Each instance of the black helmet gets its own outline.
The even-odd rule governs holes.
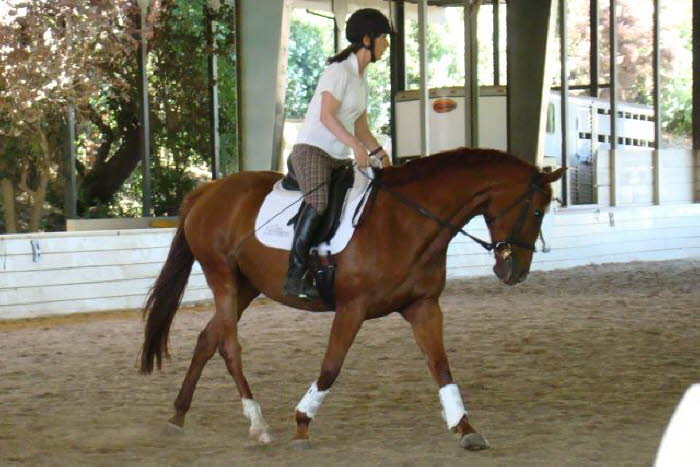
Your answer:
[[[354,44],[361,43],[366,34],[371,38],[376,38],[383,34],[391,34],[392,30],[389,20],[379,10],[371,8],[360,9],[354,12],[347,21],[345,30],[346,38],[349,42]]]

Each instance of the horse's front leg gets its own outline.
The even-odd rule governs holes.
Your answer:
[[[460,443],[463,448],[470,450],[483,450],[489,447],[488,442],[470,425],[468,415],[463,403],[458,387],[453,381],[443,342],[443,316],[437,299],[427,299],[415,302],[404,310],[402,314],[406,320],[410,322],[417,343],[426,358],[430,371],[440,388],[439,395],[443,411],[443,417],[447,424],[448,429],[460,434]]]
[[[332,324],[327,350],[323,360],[319,377],[312,385],[296,407],[296,417],[297,429],[291,445],[296,449],[305,449],[310,447],[309,436],[309,425],[340,372],[344,359],[356,336],[365,318],[364,311],[360,309],[348,307],[338,309]]]

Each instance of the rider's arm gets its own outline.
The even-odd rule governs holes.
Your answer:
[[[330,92],[324,91],[322,94],[320,120],[338,139],[353,150],[357,163],[362,167],[367,167],[368,163],[368,154],[361,140],[349,133],[336,117],[336,113],[340,105],[340,101],[336,100]]]
[[[367,113],[366,111],[355,121],[354,128],[356,137],[363,143],[365,147],[372,151],[379,147],[380,145],[369,128],[367,117]],[[390,158],[384,149],[374,155],[381,160],[383,167],[385,167],[391,164]]]

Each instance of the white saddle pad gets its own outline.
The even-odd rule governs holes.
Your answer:
[[[272,190],[265,199],[261,207],[255,222],[255,235],[260,242],[268,247],[281,249],[290,250],[294,234],[293,225],[287,225],[290,219],[297,213],[302,200],[301,192],[287,190],[282,187],[282,180],[278,180],[273,186]],[[317,246],[320,251],[335,254],[343,250],[354,233],[353,218],[360,204],[356,218],[359,219],[368,198],[363,196],[368,187],[370,181],[374,176],[373,169],[369,168],[362,173],[356,165],[355,170],[353,187],[347,191],[343,205],[340,224],[331,241]]]

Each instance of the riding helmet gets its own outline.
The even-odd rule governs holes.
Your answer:
[[[345,30],[346,38],[350,43],[361,43],[366,34],[371,38],[376,38],[383,34],[392,34],[392,29],[389,20],[379,10],[371,8],[364,8],[354,12],[347,21]]]

